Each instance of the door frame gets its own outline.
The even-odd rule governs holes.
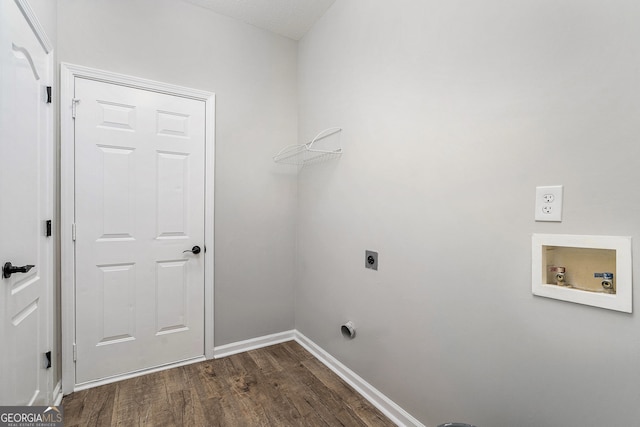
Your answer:
[[[73,239],[75,216],[75,149],[75,128],[72,114],[74,99],[74,83],[76,78],[82,78],[202,101],[205,103],[205,233],[204,244],[206,249],[204,255],[204,319],[204,358],[211,359],[214,355],[214,186],[215,146],[215,93],[194,89],[67,63],[61,63],[60,118],[61,142],[60,176],[61,216],[61,281],[62,389],[65,395],[79,389],[76,385],[74,356],[75,332],[75,243]],[[131,377],[159,369],[150,370],[127,374],[104,382]],[[97,382],[88,386],[100,384]]]

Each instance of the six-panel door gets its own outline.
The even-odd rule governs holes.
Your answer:
[[[0,358],[0,405],[41,405],[51,402],[52,382],[51,369],[47,369],[45,353],[52,349],[51,336],[52,237],[46,237],[45,221],[52,218],[53,194],[52,158],[53,144],[50,138],[51,105],[46,103],[46,86],[50,85],[49,76],[50,59],[14,1],[0,1],[0,268],[10,261],[15,266],[34,265],[28,272],[17,272],[8,277],[0,277],[0,340],[2,347]]]
[[[77,107],[75,123],[76,281],[76,383],[79,384],[198,357],[204,354],[204,255],[189,252],[194,245],[204,246],[205,136],[205,105],[202,101],[82,78],[75,78],[75,95]]]

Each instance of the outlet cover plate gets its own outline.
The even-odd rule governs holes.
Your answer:
[[[538,221],[562,222],[563,185],[556,186],[542,186],[536,187],[535,214],[535,220]]]

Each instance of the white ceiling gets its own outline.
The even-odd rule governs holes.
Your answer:
[[[224,15],[295,40],[301,39],[312,26],[336,0],[183,0],[211,10],[219,14]]]

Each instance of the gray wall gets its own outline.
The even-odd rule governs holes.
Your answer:
[[[640,6],[634,1],[450,1],[446,2],[361,0],[338,1],[296,48],[296,43],[183,3],[166,0],[58,0],[58,60],[65,61],[216,92],[216,345],[286,330],[296,327],[430,427],[453,418],[487,427],[625,426],[637,424],[640,374],[640,323],[637,316],[531,296],[530,234],[547,233],[631,235],[638,253],[640,200],[636,194],[640,100],[640,26]],[[318,130],[342,125],[345,155],[339,160],[302,169],[297,182],[269,161],[279,147],[312,137]],[[533,222],[533,198],[535,185],[565,184],[565,220],[560,224]],[[380,251],[380,270],[376,273],[363,268],[365,248]],[[349,318],[357,324],[359,334],[353,342],[342,339],[338,325]],[[298,282],[294,289],[296,202],[298,227]]]
[[[298,179],[299,281],[296,290],[296,327],[428,426],[452,420],[471,422],[486,427],[629,426],[640,420],[640,321],[639,316],[531,296],[531,233],[633,235],[633,250],[637,255],[640,230],[639,162],[640,156],[640,2],[622,0],[420,1],[338,0],[299,45],[299,137],[304,141],[328,126],[342,126],[344,154],[340,160],[304,168]],[[537,223],[533,221],[536,185],[565,185],[563,223]],[[340,322],[353,319],[359,331],[355,340],[345,341],[339,333]],[[380,251],[379,272],[364,269],[364,249]]]
[[[294,249],[296,180],[282,174],[270,159],[281,147],[295,142],[297,130],[297,106],[296,77],[297,43],[221,16],[185,2],[170,0],[58,0],[58,59],[62,61],[215,92],[216,96],[215,235],[215,344],[219,345],[292,329],[293,322]]]
[[[30,5],[53,45],[56,46],[57,36],[57,0],[54,1],[50,0],[28,0],[29,5]]]

